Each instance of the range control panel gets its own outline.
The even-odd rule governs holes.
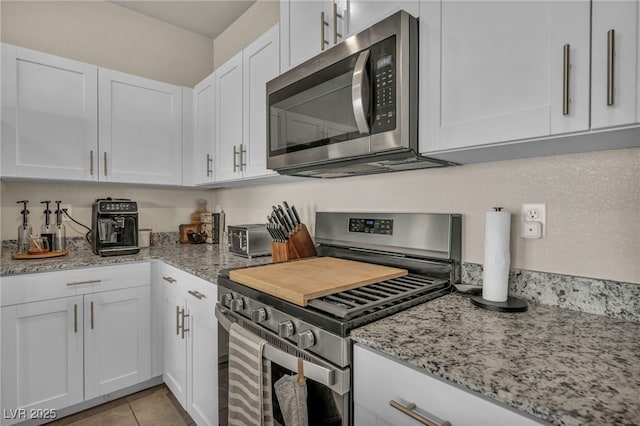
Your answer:
[[[389,219],[374,219],[366,218],[368,219],[358,218],[349,218],[349,231],[352,232],[369,233],[374,234],[393,235],[393,220]]]

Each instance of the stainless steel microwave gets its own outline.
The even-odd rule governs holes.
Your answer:
[[[267,167],[282,174],[328,178],[447,165],[447,163],[420,156],[418,148],[418,21],[405,11],[400,11],[267,83]]]

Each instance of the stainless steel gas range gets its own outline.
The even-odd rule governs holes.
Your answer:
[[[461,216],[456,214],[396,213],[353,213],[319,212],[316,216],[315,238],[319,256],[329,256],[408,269],[408,275],[311,300],[305,308],[230,280],[226,270],[218,278],[218,302],[216,306],[216,315],[219,321],[220,391],[221,424],[226,424],[225,369],[229,326],[234,322],[266,340],[267,344],[264,356],[273,362],[273,383],[281,376],[296,371],[299,357],[304,360],[304,373],[317,394],[331,396],[327,398],[316,397],[308,406],[310,424],[332,424],[345,426],[353,423],[351,389],[352,343],[349,338],[350,330],[451,292],[452,284],[460,283],[461,263]],[[274,407],[274,420],[282,422],[275,402]]]

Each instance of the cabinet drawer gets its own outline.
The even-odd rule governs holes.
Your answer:
[[[378,424],[409,425],[417,425],[422,424],[390,405],[390,400],[406,406],[415,403],[414,413],[440,424],[447,419],[454,426],[472,425],[513,426],[530,426],[542,424],[512,410],[501,406],[463,389],[430,376],[406,365],[359,345],[354,345],[354,388],[355,426],[371,424],[371,419],[376,418]]]
[[[181,296],[185,297],[190,305],[197,305],[201,309],[213,315],[217,296],[217,285],[174,267],[169,265],[163,264],[161,268],[161,275],[162,279],[166,284],[176,288],[178,292]]]
[[[2,277],[2,283],[0,287],[0,306],[4,306],[37,301],[92,293],[146,285],[150,285],[150,262],[138,263],[79,269],[19,275],[6,277]]]

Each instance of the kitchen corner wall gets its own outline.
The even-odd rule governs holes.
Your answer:
[[[0,4],[1,18],[1,38],[3,42],[44,52],[182,86],[192,87],[213,71],[213,42],[209,38],[141,14],[107,1],[10,1],[2,0]]]
[[[16,202],[22,200],[29,200],[30,222],[35,233],[39,233],[40,226],[44,221],[44,206],[39,202],[46,200],[60,200],[65,204],[72,204],[71,217],[91,228],[92,204],[95,198],[130,198],[139,204],[139,228],[150,228],[155,232],[178,232],[180,224],[190,223],[190,214],[197,210],[196,200],[205,198],[208,202],[208,209],[213,211],[212,192],[200,189],[160,188],[125,185],[82,183],[55,183],[11,182],[2,181],[0,185],[1,202],[0,207],[1,232],[2,240],[17,239],[17,229],[21,222],[20,207]],[[68,237],[84,236],[87,230],[71,222],[65,222]]]
[[[511,235],[512,268],[547,272],[636,283],[640,283],[640,148],[499,162],[330,180],[305,180],[283,184],[216,190],[213,201],[226,211],[228,224],[263,222],[272,205],[287,200],[299,209],[303,220],[313,229],[315,211],[330,211],[452,212],[463,214],[463,262],[483,263],[484,214],[494,206],[502,206],[512,214]],[[520,237],[521,203],[546,203],[547,224],[545,239],[527,240]]]

